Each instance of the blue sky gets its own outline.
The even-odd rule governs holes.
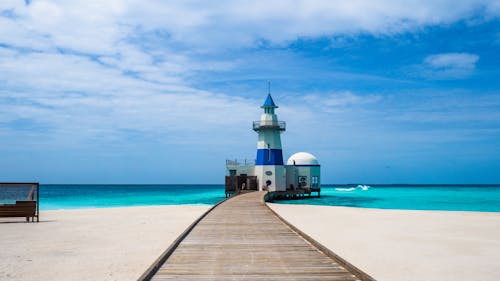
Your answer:
[[[38,181],[44,183],[223,183],[225,158],[255,158],[257,136],[251,129],[251,122],[259,118],[267,90],[267,81],[271,81],[280,119],[287,121],[287,131],[282,137],[285,158],[298,151],[307,151],[316,155],[322,165],[323,183],[500,183],[500,1],[251,1],[36,1],[8,1],[0,1],[0,181]]]

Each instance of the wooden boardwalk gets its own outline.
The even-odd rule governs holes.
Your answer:
[[[361,280],[336,261],[311,244],[277,217],[263,202],[264,192],[254,192],[234,197],[222,203],[206,215],[179,244],[163,264],[158,264],[159,268],[150,280],[286,280]]]

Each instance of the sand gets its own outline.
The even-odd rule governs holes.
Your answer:
[[[394,280],[405,281],[458,281],[462,280],[473,281],[500,281],[500,213],[429,211],[390,210],[323,206],[268,204],[287,220],[306,233],[379,281],[390,281]]]
[[[0,280],[46,281],[69,280],[136,280],[167,247],[198,217],[210,207],[207,206],[151,206],[145,207],[110,208],[49,211],[42,211],[40,223],[24,223],[22,219],[0,219]]]
[[[380,281],[419,281],[500,280],[500,213],[456,212],[389,210],[319,206],[268,204],[285,218],[318,241]],[[24,223],[22,219],[0,219],[0,280],[32,280],[43,281],[72,280],[136,280],[155,259],[198,217],[206,210],[208,206],[152,206],[142,207],[48,211],[41,212],[41,223]]]

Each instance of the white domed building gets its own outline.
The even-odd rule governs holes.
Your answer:
[[[269,93],[262,107],[264,110],[260,120],[253,122],[253,130],[258,134],[257,147],[257,152],[255,160],[226,160],[226,196],[230,196],[243,190],[263,190],[277,192],[285,197],[306,194],[311,195],[311,192],[317,192],[318,197],[320,194],[320,165],[318,159],[312,154],[305,152],[299,152],[292,155],[285,164],[283,160],[283,155],[281,141],[281,134],[285,132],[286,126],[285,121],[279,121],[275,111],[278,107],[274,102]]]
[[[315,156],[309,153],[305,152],[299,152],[294,154],[289,158],[285,167],[286,173],[286,181],[288,189],[295,189],[295,187],[299,189],[310,189],[314,191],[319,190],[320,184],[320,166],[319,162]]]

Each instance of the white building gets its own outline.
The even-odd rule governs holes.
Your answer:
[[[309,153],[305,152],[299,152],[294,154],[290,157],[285,165],[283,161],[283,154],[281,142],[281,133],[285,132],[286,128],[285,122],[279,121],[274,109],[278,108],[269,94],[261,108],[265,109],[259,121],[253,121],[253,130],[258,133],[257,152],[255,161],[243,160],[245,161],[229,160],[226,161],[226,194],[236,193],[240,190],[264,190],[285,192],[290,191],[295,193],[300,192],[309,194],[312,192],[320,192],[320,165],[316,157]]]
[[[299,152],[294,154],[288,159],[286,167],[286,178],[287,186],[289,187],[292,185],[299,188],[309,188],[314,190],[320,188],[320,165],[316,157],[310,153],[304,152]]]

